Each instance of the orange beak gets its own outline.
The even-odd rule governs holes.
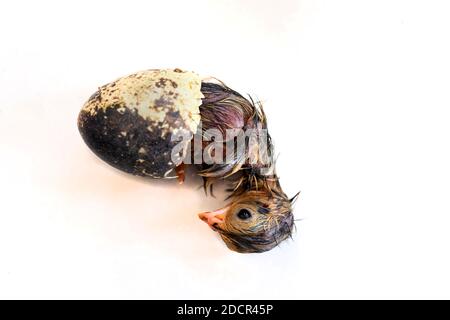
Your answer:
[[[216,210],[216,211],[207,212],[199,213],[198,215],[200,219],[206,223],[212,228],[215,229],[212,227],[216,224],[218,224],[223,223],[226,213],[227,212],[229,208],[228,207],[224,207],[224,208]]]

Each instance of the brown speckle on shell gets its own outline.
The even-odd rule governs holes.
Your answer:
[[[178,164],[171,161],[171,151],[178,141],[171,141],[171,134],[182,130],[194,134],[200,121],[199,107],[203,96],[201,92],[201,78],[194,73],[177,69],[173,70],[148,70],[124,77],[102,87],[90,97],[82,109],[79,116],[79,131],[92,151],[105,161],[119,169],[132,174],[162,178],[174,177],[173,170]]]

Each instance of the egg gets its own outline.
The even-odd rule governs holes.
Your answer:
[[[195,134],[200,123],[200,113],[199,108],[202,103],[201,78],[195,73],[178,69],[160,69],[142,71],[118,79],[99,88],[88,100],[81,109],[78,119],[78,128],[85,142],[97,156],[115,168],[131,174],[156,178],[176,178],[175,169],[181,162],[189,144],[189,139],[173,139],[174,135],[178,137]],[[178,157],[172,156],[172,151],[176,145],[182,151]]]

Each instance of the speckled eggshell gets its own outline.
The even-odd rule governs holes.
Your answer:
[[[182,130],[186,133],[195,133],[200,122],[200,115],[199,108],[203,95],[201,91],[201,79],[196,73],[176,70],[149,70],[136,73],[119,79],[102,87],[90,97],[80,112],[78,120],[78,128],[85,142],[96,155],[111,165],[121,170],[135,175],[148,176],[155,178],[171,178],[176,176],[174,169],[183,159],[171,160],[172,148],[180,142],[171,140],[172,135]]]

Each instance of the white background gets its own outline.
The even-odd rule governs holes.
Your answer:
[[[449,1],[124,1],[8,1],[0,5],[0,298],[243,298],[450,298],[450,149],[450,8]],[[277,153],[282,186],[288,195],[302,191],[296,206],[297,234],[278,248],[263,254],[242,255],[228,250],[220,240],[195,214],[223,206],[223,200],[205,197],[196,178],[182,186],[131,177],[109,167],[96,158],[82,142],[75,122],[80,107],[98,86],[140,69],[177,67],[216,77],[242,92],[255,94],[264,103]]]

